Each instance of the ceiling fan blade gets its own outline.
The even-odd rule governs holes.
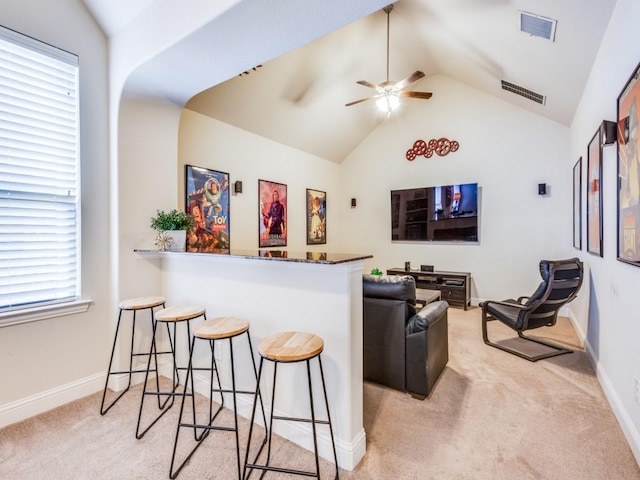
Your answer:
[[[374,89],[377,91],[382,92],[382,90],[379,86],[364,80],[361,80],[356,82],[357,83],[364,86]]]
[[[378,98],[380,97],[380,95],[376,95],[376,96],[369,97],[355,101],[348,103],[345,104],[345,106],[350,106],[366,101]]]
[[[416,71],[406,78],[402,80],[401,80],[395,84],[394,89],[399,90],[401,90],[407,87],[407,86],[424,77],[426,75],[422,72],[420,71]]]
[[[430,92],[426,92],[406,91],[401,91],[397,92],[397,96],[404,97],[415,98],[428,99],[432,97],[432,93]]]

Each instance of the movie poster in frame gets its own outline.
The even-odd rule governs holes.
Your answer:
[[[601,134],[599,127],[588,146],[587,175],[587,252],[603,257],[603,207],[602,184],[602,157]]]
[[[573,168],[573,247],[581,251],[582,247],[582,194],[582,157],[580,157]]]
[[[617,169],[618,181],[617,204],[617,256],[618,260],[640,267],[640,138],[638,134],[638,125],[640,121],[638,110],[640,99],[640,63],[636,68],[618,97],[617,104]]]
[[[287,246],[287,185],[265,180],[258,180],[259,206],[259,248],[267,247],[282,246]]]
[[[306,189],[306,205],[307,227],[307,245],[326,244],[326,192],[313,189]]]
[[[195,224],[192,230],[187,233],[187,252],[216,252],[221,253],[229,250],[230,246],[229,174],[227,173],[194,166],[186,165],[185,176],[185,211],[193,217]]]

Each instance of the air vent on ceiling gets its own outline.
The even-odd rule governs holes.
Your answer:
[[[502,89],[521,96],[544,106],[545,102],[545,96],[533,91],[512,83],[502,80],[501,79]]]
[[[526,12],[520,11],[520,30],[524,33],[534,36],[543,38],[554,42],[557,21],[555,20],[537,15]]]

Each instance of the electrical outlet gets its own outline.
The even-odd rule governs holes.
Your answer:
[[[637,378],[635,378],[635,400],[637,405],[640,406],[640,380]]]

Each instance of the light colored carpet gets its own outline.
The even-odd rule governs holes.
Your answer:
[[[367,434],[367,455],[353,472],[340,471],[342,479],[442,479],[451,480],[548,479],[613,480],[640,479],[640,471],[583,351],[533,363],[484,345],[481,338],[479,309],[462,310],[451,308],[449,312],[450,362],[430,397],[423,401],[378,385],[366,383],[364,390],[364,421]],[[0,430],[0,479],[167,479],[178,411],[177,405],[155,425],[143,439],[137,441],[134,436],[140,387],[127,394],[104,418],[99,415],[100,394],[95,394],[46,413]],[[213,432],[180,474],[179,479],[235,479],[235,448],[232,434]],[[312,467],[312,455],[294,444],[279,438],[275,442],[274,458],[295,467]],[[538,333],[579,348],[576,336],[568,320],[562,319],[557,326]],[[508,329],[493,321],[490,325],[491,339],[512,335]],[[332,478],[332,464],[322,460],[322,478]],[[243,446],[249,422],[242,420],[241,429]],[[269,473],[264,478],[296,478]],[[227,410],[223,417],[229,421],[232,417]]]

